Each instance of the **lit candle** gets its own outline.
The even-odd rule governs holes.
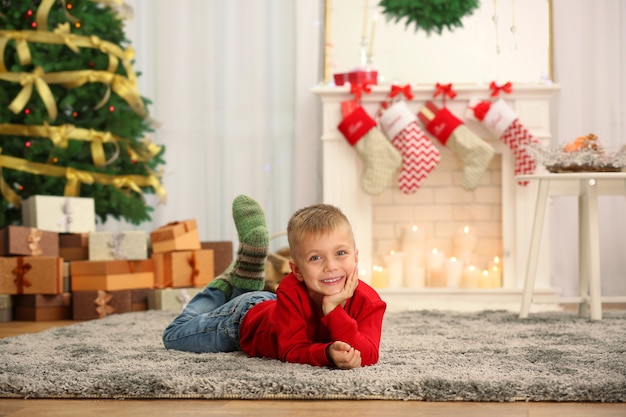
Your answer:
[[[500,258],[496,255],[493,260],[489,266],[489,271],[491,278],[493,288],[494,287],[502,287],[502,269],[500,263]]]
[[[366,39],[367,37],[367,33],[368,13],[368,9],[369,7],[368,0],[364,0],[364,11],[363,22],[362,35],[362,39]]]
[[[480,273],[474,265],[471,265],[464,271],[462,285],[465,288],[477,288],[479,283]]]
[[[407,268],[405,262],[405,286],[408,288],[423,288],[425,285],[425,268],[420,266],[410,265]]]
[[[473,262],[473,256],[477,241],[475,229],[466,224],[464,227],[458,230],[454,238],[454,254],[457,259],[461,259],[467,266]]]
[[[492,288],[491,277],[489,270],[483,270],[481,275],[479,276],[478,285],[479,288]]]
[[[386,272],[383,267],[374,264],[372,274],[372,286],[375,288],[386,288],[388,284],[387,280],[387,276]]]
[[[405,266],[424,266],[424,260],[426,240],[426,236],[422,229],[415,225],[408,227],[403,230],[402,250],[405,254]]]
[[[384,255],[385,262],[387,269],[388,284],[390,288],[398,288],[402,287],[403,282],[404,266],[404,253],[400,252],[391,251],[389,255]]]
[[[373,57],[373,50],[375,33],[376,23],[378,16],[379,15],[375,14],[372,21],[370,38],[369,40],[369,44],[368,57],[371,58]]]
[[[452,257],[447,260],[446,265],[446,272],[447,286],[450,288],[456,288],[460,286],[463,273],[463,262],[454,257]]]
[[[446,285],[446,278],[444,269],[445,261],[444,253],[437,250],[437,248],[433,248],[432,252],[428,254],[427,285],[431,287],[441,287]]]

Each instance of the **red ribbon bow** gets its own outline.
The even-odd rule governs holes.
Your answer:
[[[356,100],[360,100],[363,91],[364,92],[368,94],[371,92],[371,88],[370,84],[366,83],[362,83],[364,84],[351,84],[351,89],[350,93],[354,95]]]
[[[408,84],[404,86],[399,86],[395,84],[391,86],[391,91],[388,98],[392,98],[396,96],[401,93],[405,96],[407,100],[412,100],[413,96],[411,86],[412,85]]]
[[[446,96],[447,96],[451,98],[455,98],[457,94],[453,89],[452,84],[452,83],[441,85],[443,84],[437,83],[436,86],[436,90],[433,96],[433,98],[439,96],[437,95],[442,94],[443,98],[443,104],[445,108],[445,104]]]
[[[496,81],[492,81],[490,85],[490,89],[492,90],[491,97],[494,97],[499,95],[500,91],[502,91],[508,94],[512,93],[512,83],[508,82],[502,85],[503,86],[499,86],[494,82]]]

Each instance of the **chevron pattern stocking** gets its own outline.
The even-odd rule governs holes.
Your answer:
[[[401,191],[406,194],[410,194],[416,192],[432,170],[437,166],[440,160],[440,152],[428,138],[415,121],[408,125],[392,139],[392,143],[400,152],[402,156],[402,168],[398,180],[398,185]]]
[[[519,121],[519,119],[515,119],[505,132],[501,139],[513,152],[515,160],[515,176],[535,173],[536,165],[536,161],[527,153],[526,146],[533,144],[538,144],[538,142],[530,133]],[[528,181],[519,181],[519,185],[527,185]]]

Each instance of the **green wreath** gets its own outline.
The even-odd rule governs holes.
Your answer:
[[[381,0],[378,5],[384,9],[382,13],[390,20],[395,19],[396,23],[405,18],[407,28],[413,23],[417,32],[420,28],[429,34],[435,30],[440,36],[445,26],[448,30],[452,31],[454,27],[462,27],[461,18],[467,15],[471,15],[475,9],[479,6],[479,0]]]

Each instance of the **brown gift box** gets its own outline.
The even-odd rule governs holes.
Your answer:
[[[14,320],[29,321],[43,321],[66,320],[71,320],[72,316],[71,297],[71,293],[64,293],[55,295],[31,294],[23,294],[13,296],[14,312]]]
[[[160,253],[155,253],[152,258],[155,264],[155,288],[159,288],[172,287],[176,288],[189,287],[202,287],[208,284],[214,277],[214,255],[213,250],[203,249],[192,251],[183,251]]]
[[[8,226],[0,230],[0,255],[46,256],[59,256],[59,248],[58,233],[54,232],[38,230],[39,229],[22,226]]]
[[[196,220],[192,219],[184,221],[170,223],[155,230],[150,233],[150,240],[153,253],[160,253],[172,251],[187,250],[194,250],[201,249],[199,234],[197,227]]]
[[[209,249],[213,250],[214,254],[214,277],[219,275],[226,270],[228,266],[232,263],[233,259],[233,245],[232,241],[212,241],[208,242],[201,242],[201,249]]]
[[[131,291],[131,311],[143,311],[149,309],[149,300],[151,293],[155,291],[154,289],[135,289]]]
[[[103,318],[109,315],[114,314],[126,313],[131,311],[131,290],[111,291],[100,291],[77,291],[73,293],[73,316],[74,320],[89,320]]]
[[[7,294],[61,294],[63,291],[63,262],[62,258],[49,256],[36,256],[30,257],[0,257],[0,293]]]
[[[71,285],[72,291],[105,290],[109,291],[120,290],[128,290],[154,287],[155,271],[154,263],[151,259],[138,261],[117,260],[103,261],[74,261],[70,263]]]
[[[85,260],[89,260],[89,249],[88,242],[89,244],[88,233],[63,233],[59,235],[59,256],[68,261]]]

